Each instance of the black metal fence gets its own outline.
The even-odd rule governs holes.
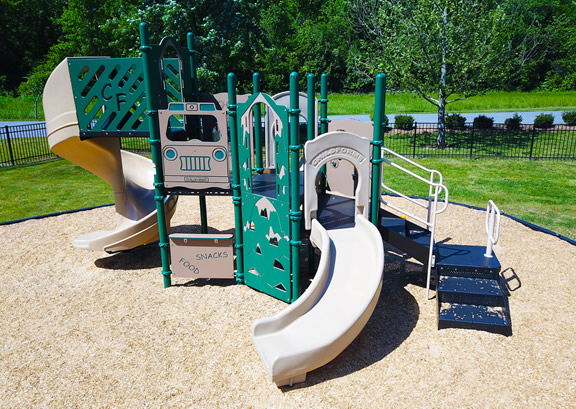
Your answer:
[[[51,152],[48,144],[46,126],[44,122],[40,123],[0,127],[0,167],[13,166],[57,158],[58,156]],[[123,137],[120,142],[123,149],[136,153],[145,154],[150,153],[150,146],[148,138]]]
[[[28,124],[13,126],[6,126],[0,127],[0,166],[10,166],[49,159],[55,158],[57,156],[51,152],[49,148],[46,136],[46,128],[45,123]]]
[[[576,160],[576,126],[560,125],[545,129],[537,128],[532,125],[521,125],[519,129],[509,129],[503,124],[494,124],[491,128],[485,129],[475,128],[471,122],[460,129],[447,129],[445,137],[446,148],[442,149],[437,148],[438,124],[434,123],[415,123],[412,129],[404,130],[394,128],[392,123],[386,130],[384,137],[384,146],[402,155],[410,157],[430,157],[479,158],[512,158],[536,160],[546,159],[553,160]]]
[[[402,155],[410,157],[430,157],[479,158],[512,158],[536,160],[546,159],[553,160],[576,160],[576,126],[559,125],[546,129],[536,128],[532,125],[522,125],[516,130],[507,129],[504,124],[494,124],[492,128],[486,129],[475,128],[471,123],[460,129],[446,129],[446,149],[437,148],[438,127],[436,123],[415,123],[412,129],[404,130],[394,128],[392,124],[387,128],[384,137],[384,146]],[[56,158],[49,148],[45,123],[0,127],[0,167],[10,166]],[[150,152],[150,146],[147,138],[123,137],[120,142],[123,149],[134,153],[146,154]]]

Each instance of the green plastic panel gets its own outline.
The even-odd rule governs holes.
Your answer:
[[[75,99],[77,115],[82,138],[105,136],[148,136],[148,123],[145,112],[147,107],[142,60],[138,58],[68,58],[70,78]],[[164,80],[166,87],[168,101],[181,101],[179,85],[179,65],[177,59],[164,59],[165,73]]]
[[[289,211],[289,203],[259,195],[243,192],[242,197],[243,234],[244,242],[244,277],[246,285],[286,302],[290,302],[291,295],[290,240],[289,236],[290,222],[288,215]]]
[[[239,137],[238,146],[239,180],[242,193],[242,223],[244,246],[244,278],[246,285],[289,303],[292,299],[290,241],[290,218],[288,114],[286,107],[277,105],[270,96],[260,93],[255,93],[245,102],[238,105],[238,119]],[[271,193],[271,198],[253,192],[252,177],[256,175],[253,130],[253,107],[257,104],[264,104],[270,107],[269,114],[274,115],[274,126],[273,130],[276,156],[275,188]]]

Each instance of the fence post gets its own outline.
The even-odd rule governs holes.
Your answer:
[[[535,139],[536,129],[535,125],[533,124],[532,136],[531,141],[529,157],[529,160],[532,160],[533,152],[533,148]]]
[[[416,155],[417,133],[417,122],[415,122],[414,125],[414,130],[413,147],[413,157],[414,159]]]
[[[5,129],[8,147],[9,148],[9,152],[11,164],[13,166],[15,166],[15,162],[13,152],[10,136],[9,130],[9,126],[5,126]]]
[[[473,121],[472,125],[472,129],[470,141],[470,146],[469,159],[471,160],[473,156],[473,152],[474,136],[475,126]]]

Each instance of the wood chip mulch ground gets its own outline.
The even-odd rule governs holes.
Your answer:
[[[435,300],[426,300],[422,266],[387,246],[383,290],[374,314],[358,338],[334,361],[308,374],[306,383],[279,388],[269,381],[251,341],[250,326],[255,319],[281,311],[287,305],[257,291],[222,280],[190,282],[179,278],[170,289],[163,289],[159,250],[153,244],[125,253],[111,254],[78,250],[71,245],[74,238],[83,233],[112,227],[114,210],[110,207],[0,226],[2,268],[0,290],[0,408],[374,408],[393,407],[568,408],[576,405],[576,247],[555,237],[535,231],[503,217],[501,237],[495,249],[512,290],[510,300],[514,336],[508,337],[479,331],[455,329],[436,330]],[[484,212],[451,205],[440,217],[437,238],[449,243],[485,245]],[[230,198],[208,198],[208,217],[213,232],[233,232],[233,209]],[[199,216],[195,197],[182,197],[172,224],[177,232],[197,232]]]

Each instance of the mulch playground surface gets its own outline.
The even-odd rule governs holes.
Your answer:
[[[129,252],[113,254],[78,250],[71,245],[76,235],[113,227],[114,208],[103,208],[0,226],[2,268],[0,290],[0,408],[169,408],[263,408],[534,407],[572,408],[576,401],[576,246],[503,217],[501,235],[495,250],[512,290],[509,298],[514,332],[511,337],[471,330],[452,329],[436,330],[435,300],[426,300],[424,272],[420,264],[387,246],[383,289],[375,312],[357,339],[331,363],[309,373],[305,383],[279,388],[269,381],[251,340],[250,327],[253,320],[280,312],[287,304],[251,289],[225,280],[198,280],[174,279],[174,286],[163,290],[158,246],[148,245]],[[452,205],[439,218],[437,240],[457,244],[485,245],[484,212]],[[208,197],[208,216],[212,232],[233,233],[233,208],[229,197]],[[200,218],[195,197],[181,197],[172,225],[177,232],[197,232]]]

